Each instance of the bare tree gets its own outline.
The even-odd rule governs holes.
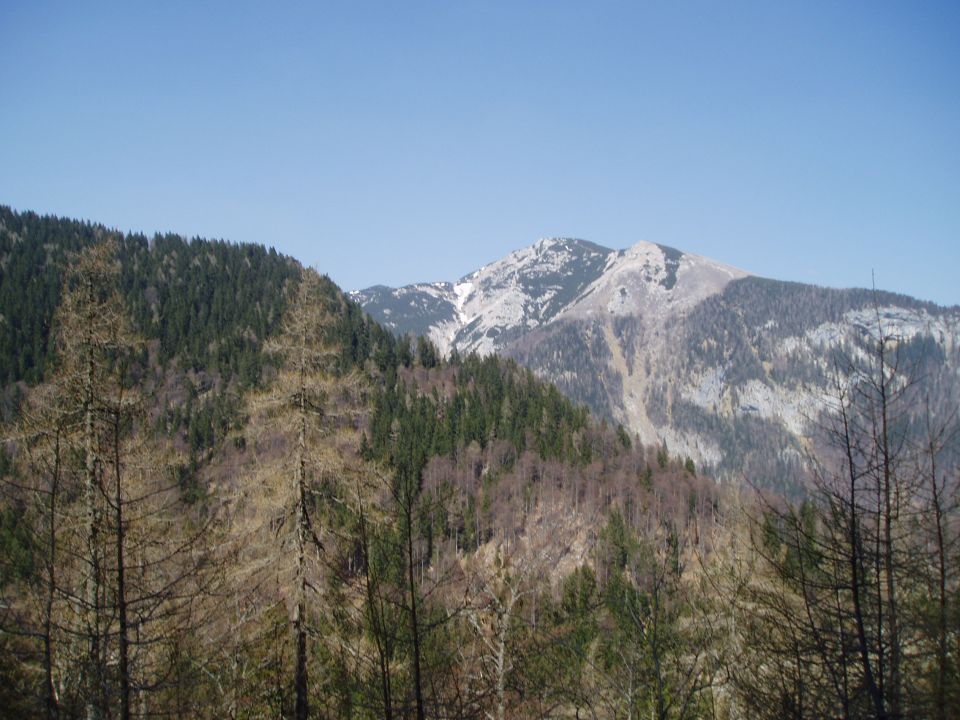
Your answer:
[[[309,608],[322,594],[323,517],[329,504],[340,494],[339,479],[346,465],[340,446],[356,435],[353,424],[346,419],[354,415],[357,378],[338,372],[339,352],[329,336],[336,308],[330,304],[336,302],[324,294],[319,276],[311,270],[304,270],[279,335],[266,344],[265,350],[279,360],[276,375],[268,389],[251,399],[257,469],[248,512],[258,515],[249,523],[237,523],[242,542],[259,547],[260,555],[240,569],[238,577],[247,589],[257,589],[271,596],[267,578],[275,577],[284,601],[288,604],[293,633],[295,717],[302,720],[309,716],[310,678],[309,638],[311,631]]]
[[[108,664],[107,647],[109,636],[106,583],[106,518],[107,474],[109,467],[119,470],[122,433],[131,405],[126,394],[128,360],[138,349],[139,339],[133,331],[117,291],[119,272],[114,241],[108,239],[82,252],[67,273],[62,302],[55,319],[57,349],[60,361],[56,381],[63,394],[62,401],[72,417],[77,446],[82,456],[82,486],[85,519],[83,591],[76,600],[87,648],[83,669],[85,713],[88,718],[105,716],[109,713]],[[121,715],[129,718],[128,647],[121,635],[120,651]],[[121,626],[126,623],[123,595],[123,562],[116,567],[120,591],[118,604]]]
[[[83,251],[68,272],[55,329],[59,361],[49,383],[31,392],[16,436],[24,468],[17,492],[33,502],[30,524],[44,554],[42,606],[22,616],[23,627],[41,628],[46,715],[75,715],[80,705],[86,717],[132,717],[134,697],[158,686],[169,670],[164,654],[178,634],[184,634],[187,612],[206,580],[205,555],[200,549],[201,530],[185,528],[169,454],[149,438],[133,371],[139,360],[140,340],[132,330],[117,290],[119,268],[113,259],[116,248],[110,240]]]
[[[538,591],[543,578],[542,561],[546,559],[545,554],[539,558],[520,542],[515,545],[489,546],[482,552],[464,560],[470,582],[470,595],[464,614],[479,644],[476,674],[481,686],[480,696],[493,695],[493,709],[484,711],[488,720],[503,720],[507,715],[508,705],[506,691],[507,681],[514,668],[514,658],[511,651],[512,637],[520,620],[518,616],[523,599]]]
[[[950,628],[944,612],[933,612],[933,632],[925,635],[915,617],[920,597],[929,592],[944,609],[950,591],[946,560],[956,532],[955,501],[947,479],[957,476],[956,453],[945,452],[954,431],[952,418],[935,425],[929,407],[918,398],[916,368],[907,365],[900,352],[904,340],[887,332],[878,310],[876,330],[863,347],[856,347],[836,364],[833,391],[824,428],[824,443],[815,459],[817,475],[811,499],[798,508],[771,502],[764,503],[752,529],[758,574],[742,586],[741,607],[753,609],[748,646],[763,648],[752,667],[778,668],[779,677],[753,682],[744,676],[744,697],[760,700],[753,706],[762,713],[763,695],[780,682],[779,700],[765,704],[796,718],[824,716],[902,718],[916,713],[929,704],[912,689],[925,674],[930,659],[938,669],[934,687],[946,687],[947,657],[940,649]],[[946,705],[945,696],[931,692],[938,714]]]
[[[65,508],[69,501],[64,500],[69,449],[69,416],[58,403],[56,388],[46,385],[34,391],[21,408],[18,422],[9,440],[10,446],[19,449],[18,468],[3,483],[4,494],[10,506],[22,508],[22,526],[30,535],[29,545],[40,558],[35,568],[36,582],[0,587],[3,596],[0,602],[6,610],[3,620],[3,631],[9,634],[35,638],[41,642],[43,675],[42,702],[47,718],[59,717],[61,710],[61,691],[67,670],[61,657],[60,645],[64,640],[61,605],[66,595],[66,579],[75,574],[76,566],[68,567],[69,554],[61,546],[66,540],[68,523]]]

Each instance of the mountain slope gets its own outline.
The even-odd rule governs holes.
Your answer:
[[[853,636],[868,621],[870,639],[888,637],[886,614],[860,612],[847,589],[857,582],[864,598],[881,598],[891,577],[900,591],[904,716],[947,716],[959,693],[955,682],[937,696],[934,678],[954,669],[939,650],[960,633],[948,609],[959,593],[947,552],[957,547],[956,448],[886,443],[893,466],[937,467],[928,495],[898,477],[884,511],[885,475],[866,468],[849,513],[828,494],[795,510],[719,487],[701,468],[635,442],[619,427],[598,421],[512,360],[474,354],[443,360],[430,342],[395,337],[366,316],[330,282],[263,248],[159,236],[151,241],[72,221],[0,211],[0,312],[10,416],[0,448],[0,702],[11,717],[122,715],[132,703],[158,714],[219,718],[230,708],[255,718],[313,705],[332,717],[411,717],[481,718],[585,715],[636,717],[675,701],[692,715],[766,718],[803,704],[817,716],[875,716],[846,643],[821,645],[816,638]],[[479,299],[517,300],[530,325],[480,337],[550,363],[576,391],[595,378],[613,410],[634,402],[612,393],[640,379],[647,418],[738,449],[775,425],[754,405],[732,396],[755,383],[770,389],[818,386],[818,343],[865,354],[876,321],[898,334],[903,363],[917,363],[931,397],[953,401],[956,314],[907,299],[731,277],[721,266],[651,245],[619,253],[585,245],[574,248],[589,267],[581,273],[570,247],[554,247],[548,268],[532,263],[504,281],[513,298],[497,298],[496,282],[477,274],[476,315],[465,313],[472,290],[461,289],[455,322],[496,328]],[[887,550],[897,575],[857,571],[863,564]],[[862,415],[855,450],[876,440],[877,416]],[[415,299],[444,289],[424,287],[406,301],[424,324],[431,307]],[[82,614],[76,601],[89,584],[101,589]],[[125,317],[147,341],[147,352],[125,331]],[[829,668],[851,678],[839,693]],[[847,526],[862,529],[849,556]],[[654,653],[663,671],[645,683]],[[874,641],[868,649],[873,660],[890,646]],[[65,340],[109,336],[108,345]],[[884,517],[897,520],[887,542]],[[96,381],[95,401],[83,389]]]
[[[328,280],[260,246],[122,234],[97,225],[0,208],[0,346],[5,352],[0,391],[7,410],[0,447],[0,703],[18,717],[79,716],[93,706],[100,716],[122,716],[130,692],[154,713],[217,717],[242,701],[249,716],[291,715],[294,695],[342,717],[410,716],[415,697],[422,695],[426,717],[485,718],[491,695],[485,682],[488,617],[496,614],[494,589],[517,576],[530,605],[544,614],[542,634],[527,638],[511,664],[511,681],[560,695],[541,674],[543,652],[565,658],[565,615],[548,611],[562,584],[590,580],[588,607],[599,616],[607,578],[622,569],[615,544],[631,549],[642,533],[707,550],[723,491],[702,474],[640,446],[510,360],[493,357],[440,361],[433,345],[395,337],[364,315]],[[301,687],[291,674],[247,670],[310,665],[310,676],[333,679]],[[100,588],[86,624],[73,601],[91,583]],[[57,694],[47,677],[81,678],[96,671],[99,683],[65,682]],[[390,681],[390,692],[378,695],[377,673]],[[419,657],[419,676],[409,674],[410,657]],[[94,657],[67,649],[101,647]],[[323,632],[305,634],[302,617]],[[511,708],[505,717],[539,716]],[[86,569],[100,562],[95,584]],[[125,617],[137,618],[127,635]]]
[[[627,250],[614,251],[583,240],[559,238],[541,240],[532,246],[517,251],[454,282],[416,284],[397,289],[376,286],[350,295],[376,318],[399,333],[428,334],[443,351],[491,353],[502,350],[526,332],[562,318],[579,318],[605,311],[615,315],[666,316],[685,309],[723,288],[731,279],[747,276],[744,272],[703,258],[643,241]]]
[[[364,309],[396,332],[426,333],[445,351],[500,353],[514,358],[602,416],[624,424],[648,443],[665,441],[672,452],[690,456],[724,477],[744,476],[769,486],[788,488],[800,480],[806,448],[831,391],[831,378],[837,360],[863,361],[880,333],[895,337],[905,363],[923,364],[923,389],[945,408],[960,399],[960,311],[884,292],[832,289],[763,279],[706,258],[646,242],[618,252],[580,240],[549,239],[513,253],[453,283],[423,284],[392,290],[382,287],[352,293]]]

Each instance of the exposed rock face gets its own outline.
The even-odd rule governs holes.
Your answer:
[[[575,239],[547,239],[515,252],[452,283],[420,284],[392,290],[381,286],[351,294],[376,319],[399,333],[427,334],[443,351],[498,353],[515,358],[596,412],[624,425],[647,442],[665,441],[672,454],[688,455],[722,477],[745,477],[769,486],[789,486],[798,475],[808,438],[828,398],[838,357],[862,362],[881,331],[897,338],[900,361],[923,367],[924,387],[935,407],[957,407],[960,393],[960,308],[943,308],[899,295],[861,290],[835,290],[763,279],[711,260],[644,241],[619,252]]]

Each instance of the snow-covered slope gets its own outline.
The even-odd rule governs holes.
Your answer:
[[[552,319],[580,295],[587,286],[602,275],[613,251],[582,240],[566,239],[544,239],[529,247],[515,252],[462,278],[458,282],[408,286],[391,291],[379,286],[351,294],[377,320],[384,319],[390,327],[401,332],[427,333],[444,353],[455,347],[461,351],[475,351],[485,354],[500,350],[507,341]],[[429,319],[430,327],[423,327],[423,321]]]
[[[923,362],[926,379],[943,408],[960,405],[960,308],[942,308],[901,296],[858,290],[834,290],[758,278],[713,260],[644,241],[624,250],[612,250],[581,240],[556,238],[542,240],[454,281],[394,288],[374,287],[352,295],[373,317],[399,333],[427,334],[443,351],[498,353],[516,358],[575,399],[637,433],[646,442],[666,442],[672,453],[689,456],[722,476],[750,474],[752,480],[780,486],[797,474],[810,432],[826,402],[838,356],[862,362],[880,330],[897,338],[898,351],[912,362]]]
[[[703,258],[643,241],[626,250],[616,251],[579,239],[551,238],[514,252],[452,283],[417,284],[395,289],[377,286],[350,294],[367,312],[397,332],[429,335],[444,353],[455,347],[459,351],[486,354],[502,350],[525,333],[559,318],[585,317],[594,314],[662,316],[688,308],[715,292],[719,292],[731,279],[747,276],[745,272]]]

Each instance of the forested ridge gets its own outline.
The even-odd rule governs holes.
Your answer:
[[[623,429],[595,419],[515,363],[494,357],[443,357],[425,338],[395,337],[362,314],[329,280],[266,248],[159,235],[149,240],[86,223],[0,209],[0,347],[4,388],[0,593],[0,713],[11,717],[708,718],[759,717],[949,717],[960,702],[960,616],[956,420],[906,432],[918,391],[898,362],[895,338],[882,339],[858,386],[838,386],[833,423],[825,428],[809,496],[800,504],[717,484],[665,447],[643,447]]]

